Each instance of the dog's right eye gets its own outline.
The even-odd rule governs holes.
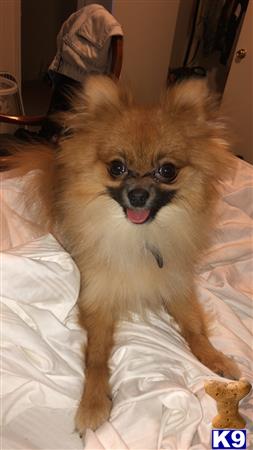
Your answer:
[[[113,177],[117,177],[121,176],[127,172],[127,168],[125,164],[122,161],[118,160],[113,160],[110,164],[109,168],[109,172]]]

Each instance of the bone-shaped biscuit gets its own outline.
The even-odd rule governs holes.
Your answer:
[[[238,381],[224,382],[213,380],[207,381],[204,386],[206,393],[216,400],[217,406],[218,415],[212,420],[212,424],[214,428],[221,429],[225,428],[240,429],[245,427],[246,423],[239,413],[238,409],[239,401],[243,398],[251,391],[251,385],[246,379],[242,378]]]

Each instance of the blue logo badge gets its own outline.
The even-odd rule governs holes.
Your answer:
[[[238,430],[240,429],[231,430],[233,429],[223,429],[225,430],[219,429],[213,429],[212,432],[212,449],[246,449],[246,429]]]

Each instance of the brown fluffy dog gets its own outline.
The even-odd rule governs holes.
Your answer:
[[[57,232],[66,249],[71,253],[81,272],[81,287],[79,299],[80,323],[87,331],[88,343],[86,350],[86,378],[84,390],[76,417],[76,429],[81,432],[88,427],[95,429],[109,417],[111,405],[108,362],[113,344],[113,337],[116,324],[123,317],[130,317],[133,311],[145,316],[145,311],[165,309],[175,318],[192,352],[204,364],[215,372],[230,378],[237,378],[239,373],[235,363],[213,347],[208,339],[205,320],[194,290],[194,268],[201,252],[206,246],[212,220],[213,206],[217,197],[216,187],[224,171],[231,167],[233,159],[227,151],[227,144],[223,137],[223,124],[216,114],[213,102],[203,81],[196,80],[184,82],[172,88],[158,107],[146,109],[135,106],[129,96],[109,78],[97,76],[89,78],[83,91],[74,102],[73,110],[62,117],[65,126],[71,130],[69,137],[63,140],[58,151],[54,153],[46,148],[32,152],[22,153],[21,160],[27,162],[26,169],[33,168],[41,163],[46,177],[37,182],[50,216],[52,211]]]

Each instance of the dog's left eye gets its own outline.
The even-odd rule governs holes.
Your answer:
[[[114,177],[117,177],[122,175],[127,172],[127,168],[125,164],[122,161],[118,160],[114,160],[110,163],[109,170],[110,174]]]
[[[170,182],[174,181],[177,176],[177,169],[174,164],[170,163],[166,163],[161,166],[158,169],[155,174],[156,178],[157,178],[162,181],[166,182]]]

